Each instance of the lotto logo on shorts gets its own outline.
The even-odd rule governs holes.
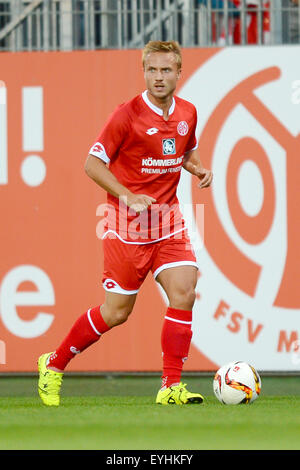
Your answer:
[[[104,283],[104,287],[107,289],[112,289],[116,287],[116,283],[110,280],[106,280]]]
[[[176,151],[175,138],[170,138],[168,139],[164,139],[162,140],[163,146],[163,155],[175,155],[176,153]]]

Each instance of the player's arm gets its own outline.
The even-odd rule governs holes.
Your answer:
[[[90,154],[89,154],[85,163],[85,171],[88,176],[102,188],[109,193],[117,198],[138,213],[148,208],[152,203],[157,201],[155,199],[147,195],[141,194],[133,194],[130,190],[120,183],[102,160]]]
[[[183,168],[187,171],[199,178],[200,182],[198,186],[201,188],[210,187],[213,177],[212,171],[205,168],[204,167],[200,159],[198,154],[194,149],[185,153],[184,158]]]

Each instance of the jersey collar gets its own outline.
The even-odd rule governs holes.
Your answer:
[[[150,109],[151,109],[157,114],[161,116],[163,116],[163,110],[155,105],[150,101],[148,97],[147,90],[146,90],[142,93],[142,97],[144,101]],[[168,115],[170,116],[174,111],[175,109],[175,101],[174,97],[173,97],[171,106],[170,106]]]

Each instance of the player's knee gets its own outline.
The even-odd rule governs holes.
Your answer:
[[[174,290],[170,298],[170,303],[173,308],[179,308],[187,310],[191,310],[193,307],[195,301],[196,295],[195,290],[193,287],[189,286],[179,286],[178,288]]]
[[[127,321],[128,317],[131,312],[126,309],[121,309],[117,311],[114,316],[115,318],[116,324],[121,324]]]
[[[126,321],[132,310],[132,308],[128,307],[123,307],[119,308],[116,308],[110,315],[110,325],[111,327],[119,325],[125,322],[127,322]]]

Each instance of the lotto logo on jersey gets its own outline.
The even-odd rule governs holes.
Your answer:
[[[163,148],[163,155],[175,155],[176,153],[176,151],[175,138],[170,138],[168,139],[164,139],[162,140]]]
[[[158,129],[156,128],[150,128],[145,132],[149,135],[153,135],[157,133],[158,131]]]

